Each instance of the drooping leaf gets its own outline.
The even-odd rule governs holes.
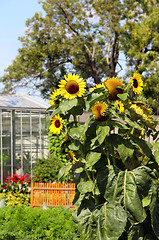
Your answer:
[[[84,194],[85,193],[92,192],[94,189],[95,185],[93,181],[89,181],[83,182],[82,181],[78,183],[77,188],[78,189],[80,193]]]
[[[117,180],[118,172],[119,174],[119,169],[111,165],[109,166],[104,166],[98,170],[97,175],[96,181],[100,192],[101,192],[102,196],[104,196],[107,201],[111,201],[114,191],[115,185]]]
[[[69,144],[68,147],[70,150],[74,151],[78,151],[81,145],[80,141],[76,140],[75,140]]]
[[[104,141],[106,137],[110,130],[110,127],[108,126],[101,125],[97,125],[96,130],[96,137],[91,139],[91,148],[92,150],[96,148],[101,145]]]
[[[151,148],[150,147],[150,143],[149,143],[142,139],[136,137],[132,137],[132,141],[138,145],[143,151],[145,155],[149,158],[151,158],[152,154]]]
[[[105,239],[111,240],[115,240],[119,239],[120,236],[124,230],[127,222],[127,217],[126,213],[122,207],[116,204],[112,203],[106,203],[102,205],[93,210],[94,209],[84,208],[78,215],[76,211],[73,214],[73,219],[78,225],[79,229],[82,233],[85,238],[89,240],[107,240]]]
[[[59,172],[58,177],[60,180],[63,176],[64,177],[68,174],[72,167],[72,163],[69,163],[67,164],[61,168]]]
[[[89,152],[86,156],[86,168],[88,168],[94,165],[94,164],[98,162],[101,157],[101,153],[90,151],[92,152]]]
[[[106,166],[105,170],[101,170],[101,172],[99,171],[97,175],[97,183],[99,190],[106,200],[110,202],[114,201],[118,201],[121,206],[123,206],[128,215],[129,220],[136,223],[139,222],[143,222],[146,216],[145,210],[144,209],[142,205],[142,200],[140,197],[133,172],[125,171],[120,171],[112,166]]]
[[[130,126],[139,130],[143,130],[143,128],[138,124],[134,121],[133,122],[130,118],[129,119],[126,115],[124,121]]]
[[[134,176],[132,172],[124,171],[120,171],[122,172],[119,172],[118,176],[114,190],[113,199],[120,202],[124,207],[128,215],[129,220],[133,222],[143,222],[146,217],[146,213],[142,205],[142,202],[138,193],[138,191]]]
[[[128,95],[128,93],[124,93],[122,94],[117,94],[118,99],[119,98],[123,101],[125,101],[127,99]]]
[[[77,98],[69,100],[64,99],[66,100],[64,101],[63,101],[60,103],[58,108],[54,110],[52,116],[53,116],[60,113],[60,112],[64,114],[69,110],[75,106],[76,106],[78,102]]]
[[[76,126],[72,126],[69,130],[69,134],[73,139],[83,141],[85,136],[84,135],[85,126],[83,125],[80,125]]]
[[[122,159],[123,163],[125,163],[128,158],[132,158],[134,152],[134,148],[133,150],[132,145],[128,145],[126,146],[126,140],[121,144],[119,145],[117,149],[121,159]],[[129,146],[131,147],[126,147],[128,146]]]
[[[127,222],[127,215],[123,208],[121,206],[113,204],[114,203],[106,203],[99,209],[101,210],[95,210],[92,215],[91,218],[93,218],[93,220],[97,222],[98,226],[97,227],[97,239],[98,239],[105,240],[103,239],[117,240],[120,236],[124,230]],[[90,238],[91,240],[91,235]]]
[[[154,193],[152,197],[152,200],[150,205],[150,209],[151,217],[152,227],[157,238],[159,239],[159,202],[158,198],[157,193]]]
[[[109,132],[110,131],[110,127],[109,126],[99,125],[98,125],[96,130],[96,134],[98,139],[99,145],[101,145],[105,139],[105,138]]]
[[[142,198],[146,198],[145,197],[150,200],[151,200],[151,195],[152,197],[153,192],[156,192],[158,187],[158,179],[156,175],[153,170],[145,166],[140,166],[132,171],[133,174],[135,178],[135,180],[138,190],[139,193]]]

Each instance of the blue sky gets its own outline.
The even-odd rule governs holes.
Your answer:
[[[25,23],[27,19],[32,17],[35,13],[36,12],[38,12],[42,10],[42,6],[38,2],[38,0],[0,0],[0,29],[1,33],[0,40],[0,76],[2,76],[4,72],[4,69],[8,67],[12,62],[18,53],[18,48],[22,47],[21,46],[21,42],[18,39],[19,36],[23,36],[25,31]]]
[[[3,76],[4,72],[4,71],[8,66],[12,64],[12,62],[18,54],[18,50],[21,46],[21,42],[17,39],[19,38],[17,37],[24,36],[26,27],[25,23],[29,17],[30,18],[34,16],[35,12],[39,12],[44,10],[42,10],[42,5],[38,3],[38,0],[0,0],[0,33],[1,31],[0,40],[0,76]]]
[[[38,3],[38,0],[0,0],[0,54],[0,76],[3,76],[4,72],[4,71],[8,66],[12,64],[12,62],[18,54],[18,49],[22,46],[20,40],[19,42],[18,37],[23,36],[24,36],[26,27],[25,23],[29,17],[30,18],[34,16],[35,12],[39,12],[42,11],[42,5]],[[27,90],[21,89],[16,93],[22,93],[27,94]],[[38,92],[34,94],[39,96]]]

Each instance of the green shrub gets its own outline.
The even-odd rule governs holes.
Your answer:
[[[35,182],[47,182],[52,181],[50,182],[57,181],[58,181],[58,174],[59,170],[62,166],[62,164],[59,160],[59,158],[55,157],[50,157],[46,159],[38,159],[33,168],[34,183]]]
[[[79,240],[80,238],[76,230],[75,225],[72,220],[72,211],[67,210],[64,208],[51,208],[44,210],[37,208],[33,208],[29,207],[25,208],[19,207],[13,207],[9,206],[7,207],[1,208],[0,215],[0,240],[3,239],[8,240],[12,239],[21,240],[21,239],[26,240],[35,240],[39,239],[52,240]]]
[[[55,181],[57,182],[59,181],[58,176],[59,170],[65,165],[71,161],[71,160],[66,152],[62,152],[61,149],[61,147],[64,141],[64,136],[60,135],[61,136],[52,134],[54,133],[49,132],[48,134],[49,136],[49,149],[50,155],[48,158],[38,159],[33,168],[34,183],[35,182],[47,182],[51,181],[51,182]],[[65,178],[61,179],[62,182],[68,182],[72,181],[73,177],[73,173],[69,173]]]
[[[23,193],[16,191],[18,192],[13,192],[9,191],[11,192],[0,193],[0,202],[3,199],[7,200],[6,201],[6,205],[9,206],[21,206],[23,207],[30,206],[30,194],[27,194]]]

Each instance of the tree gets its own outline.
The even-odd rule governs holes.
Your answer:
[[[136,17],[135,21],[133,21],[134,17],[137,16],[137,12],[132,12],[132,16],[127,21],[124,27],[125,29],[124,33],[122,36],[122,48],[127,58],[127,64],[130,68],[128,74],[132,73],[134,70],[137,71],[144,76],[144,95],[148,100],[149,106],[153,107],[155,114],[159,103],[159,83],[158,79],[159,71],[159,67],[158,63],[159,59],[159,20],[158,16],[159,12],[159,7],[156,1],[148,1],[146,5],[144,0],[142,6],[140,3],[140,8],[137,10],[141,12],[140,17]],[[134,4],[138,4],[135,1]]]
[[[4,84],[4,92],[14,92],[17,87],[25,86],[38,88],[44,97],[48,97],[53,89],[57,87],[57,83],[64,75],[71,71],[77,73],[86,80],[89,85],[96,83],[100,83],[102,79],[118,76],[118,74],[123,67],[118,57],[123,51],[127,57],[128,65],[132,66],[132,72],[134,69],[140,71],[139,64],[136,66],[137,61],[141,62],[137,54],[140,53],[140,47],[136,42],[137,40],[133,38],[133,31],[137,32],[139,27],[141,33],[137,35],[142,43],[147,34],[141,32],[146,23],[149,22],[149,31],[154,34],[151,38],[156,40],[153,44],[155,57],[152,53],[151,56],[155,65],[158,60],[157,40],[158,29],[157,25],[158,21],[155,17],[158,10],[157,4],[155,0],[145,0],[142,5],[140,1],[102,0],[95,1],[85,0],[46,0],[41,2],[45,15],[37,13],[32,18],[27,20],[26,24],[27,28],[26,33],[24,37],[19,38],[22,43],[22,48],[19,49],[19,54],[13,62],[13,64],[6,69],[6,73],[1,79]],[[152,66],[150,71],[145,72],[145,80],[153,78]],[[147,41],[143,43],[145,48],[147,43],[152,44],[152,41]],[[134,51],[136,54],[132,54]]]

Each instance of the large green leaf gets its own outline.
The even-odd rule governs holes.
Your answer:
[[[85,126],[83,125],[80,125],[76,126],[72,126],[69,130],[69,134],[72,138],[77,140],[84,141],[84,136],[85,138],[84,134]]]
[[[109,126],[110,124],[113,128],[126,129],[124,130],[129,130],[129,129],[126,125],[126,124],[116,120],[112,119],[109,120]]]
[[[122,94],[117,94],[118,99],[119,98],[123,101],[125,101],[127,99],[128,95],[128,93],[124,93]]]
[[[158,185],[158,179],[155,173],[149,168],[145,166],[140,166],[132,171],[132,172],[134,176],[135,180],[138,190],[139,193],[142,198],[152,199],[151,198],[152,194],[157,191]]]
[[[69,163],[67,164],[61,168],[59,172],[58,177],[60,180],[63,176],[64,177],[68,174],[72,167],[72,163]]]
[[[132,172],[124,171],[120,171],[122,172],[119,172],[118,176],[114,190],[113,199],[120,202],[124,207],[128,215],[129,220],[133,222],[143,222],[146,217],[146,214],[144,209],[142,205],[142,202],[138,193],[138,191],[134,176]]]
[[[96,148],[101,145],[104,141],[106,137],[110,130],[110,127],[109,126],[101,125],[103,124],[99,125],[101,124],[97,125],[96,130],[96,137],[92,139],[91,140],[91,148],[92,150]]]
[[[74,151],[78,151],[80,149],[81,143],[77,140],[75,140],[69,144],[68,147],[70,150]]]
[[[86,168],[88,168],[94,165],[94,164],[98,162],[101,157],[101,153],[90,151],[92,152],[89,152],[86,156]]]
[[[97,177],[96,179],[97,185],[99,189],[100,193],[101,191],[102,196],[104,196],[106,200],[111,201],[112,201],[113,194],[119,171],[119,169],[111,165],[110,166],[106,166],[99,169],[97,173]]]
[[[130,126],[139,130],[143,130],[143,128],[138,124],[134,121],[133,121],[128,117],[126,115],[124,121]]]
[[[124,164],[127,159],[132,157],[135,149],[135,145],[131,140],[130,138],[125,138],[122,136],[118,134],[110,134],[107,139],[108,142],[116,148],[117,148],[119,154],[121,159],[122,159],[122,160]]]
[[[152,227],[157,238],[159,239],[159,201],[157,196],[157,192],[155,193],[154,193],[152,197],[152,201],[150,205],[150,209],[151,217]]]
[[[103,240],[107,239],[108,240],[117,240],[120,236],[124,230],[127,222],[127,215],[123,208],[121,206],[113,204],[114,203],[106,203],[99,209],[101,210],[95,210],[93,213],[93,220],[94,220],[98,223],[97,228],[97,239]],[[92,239],[91,237],[90,235],[90,239]]]
[[[88,192],[92,192],[94,189],[95,185],[93,181],[88,181],[84,182],[82,181],[78,183],[77,188],[80,193],[84,194]]]
[[[76,211],[73,214],[73,219],[78,225],[79,229],[82,233],[85,238],[89,240],[118,240],[125,228],[127,221],[127,217],[126,213],[122,207],[116,204],[112,203],[105,203],[94,210],[92,211],[87,207],[88,208],[83,208],[79,215]]]
[[[133,149],[131,144],[129,144],[130,142],[125,140],[124,142],[123,140],[123,143],[119,145],[117,149],[121,159],[122,159],[123,163],[125,163],[128,158],[132,158],[134,151],[134,147]],[[128,143],[128,144],[125,143],[129,142]]]
[[[60,103],[58,108],[53,111],[53,115],[51,116],[53,116],[61,112],[61,113],[65,114],[66,112],[72,108],[77,105],[78,101],[76,97],[75,99],[70,100],[66,100],[66,99]]]
[[[98,125],[96,130],[96,134],[98,139],[99,145],[101,145],[105,139],[105,138],[109,132],[110,131],[110,127],[108,126],[102,125]]]
[[[151,149],[152,145],[150,148],[150,143],[149,143],[142,139],[140,139],[136,137],[132,137],[132,141],[138,145],[143,151],[145,155],[149,158],[151,158],[152,154],[152,150]]]
[[[113,201],[118,201],[121,206],[123,206],[126,211],[128,215],[129,220],[136,223],[139,222],[143,222],[146,216],[145,210],[144,209],[142,205],[142,198],[140,198],[140,194],[139,194],[135,179],[134,173],[130,171],[119,171],[118,169],[111,166],[106,166],[104,170],[99,171],[97,175],[97,183],[99,190],[106,200],[110,202]]]

